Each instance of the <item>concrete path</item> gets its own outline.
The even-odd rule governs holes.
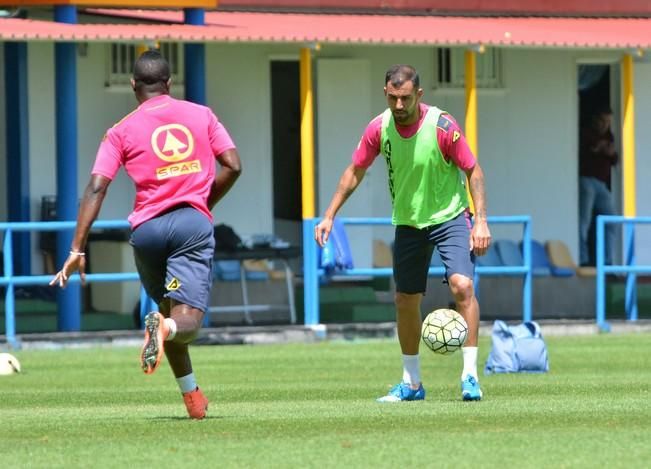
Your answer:
[[[281,325],[263,326],[248,326],[203,328],[195,345],[269,344],[274,343],[305,342],[314,342],[322,340],[345,340],[383,338],[392,338],[396,337],[395,322],[377,323],[328,324],[314,327]],[[142,342],[142,332],[135,330],[131,331],[73,332],[24,334],[18,336],[21,349],[46,349],[124,346],[140,346]],[[540,320],[539,323],[544,337],[551,336],[565,336],[595,334],[601,333],[594,321],[580,320]],[[632,321],[610,321],[611,330],[609,334],[636,333],[651,333],[651,320]],[[480,336],[490,336],[493,322],[482,322],[480,326]],[[0,336],[0,350],[8,349],[5,336]]]

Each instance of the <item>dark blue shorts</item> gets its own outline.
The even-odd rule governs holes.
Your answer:
[[[131,234],[130,243],[133,247],[136,265],[142,283],[149,296],[158,304],[165,298],[170,298],[206,312],[209,304],[209,296],[212,283],[212,267],[215,243],[212,223],[205,215],[190,207],[184,206],[165,213],[138,226]]]
[[[474,275],[475,257],[470,248],[470,225],[465,211],[450,221],[420,229],[402,225],[396,226],[394,248],[394,277],[397,292],[412,294],[425,292],[429,268],[434,247],[438,250],[446,271],[446,279],[455,274],[460,274],[472,279]]]

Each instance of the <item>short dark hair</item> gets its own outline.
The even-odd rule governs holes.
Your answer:
[[[385,87],[390,81],[393,86],[398,87],[407,81],[411,81],[415,88],[419,88],[419,76],[417,71],[412,65],[397,64],[390,67],[387,71],[385,77]]]
[[[137,88],[145,87],[150,88],[154,88],[161,85],[166,85],[170,77],[170,66],[166,59],[162,56],[158,50],[150,50],[144,51],[136,61],[134,65],[133,76]]]

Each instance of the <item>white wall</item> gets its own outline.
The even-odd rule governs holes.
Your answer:
[[[33,42],[28,44],[28,101],[29,139],[30,207],[32,220],[40,220],[41,196],[46,195],[52,195],[56,193],[56,153],[54,99],[54,46],[50,43]],[[32,272],[35,274],[43,272],[43,260],[38,245],[39,234],[33,234],[32,239]]]
[[[505,88],[500,91],[478,91],[479,159],[486,175],[489,215],[530,214],[533,218],[533,235],[537,240],[563,239],[577,258],[577,202],[577,113],[576,74],[577,62],[590,52],[507,49],[503,53]],[[208,102],[234,138],[242,159],[244,172],[234,189],[215,209],[215,221],[231,224],[242,234],[273,232],[270,85],[269,61],[273,58],[292,56],[298,59],[299,46],[210,44],[206,46]],[[30,174],[32,218],[39,219],[41,195],[55,194],[54,49],[53,44],[36,42],[28,47],[29,82]],[[464,93],[434,90],[435,50],[428,47],[349,47],[324,45],[317,58],[362,59],[369,63],[368,95],[369,116],[341,121],[348,131],[360,136],[369,120],[387,107],[382,91],[385,69],[393,63],[410,63],[419,68],[425,101],[451,112],[464,127]],[[79,175],[78,190],[80,197],[86,184],[98,144],[105,130],[136,107],[136,102],[130,89],[108,90],[104,87],[105,45],[90,43],[85,56],[78,56]],[[651,207],[645,203],[651,195],[644,178],[651,170],[651,161],[648,157],[651,137],[646,130],[651,122],[651,90],[644,86],[651,78],[651,63],[640,63],[636,65],[637,185],[638,215],[650,215]],[[111,186],[100,219],[125,218],[132,208],[134,193],[131,184],[122,171]],[[384,162],[379,160],[370,168],[367,177],[373,194],[368,216],[390,216],[390,201],[387,189]],[[651,262],[650,242],[651,234],[638,237],[638,261]],[[0,114],[0,170],[5,166],[4,133],[6,124],[3,105]],[[343,170],[354,147],[341,145],[337,163]],[[519,237],[519,231],[493,226],[494,237]],[[319,114],[316,122],[339,123],[338,116]],[[618,60],[617,52],[591,54],[606,60]],[[0,195],[0,216],[6,213],[6,194]],[[393,239],[389,228],[377,236],[387,240]],[[34,255],[35,272],[40,266],[40,257]],[[322,161],[329,155],[316,155]],[[0,54],[0,71],[4,62]]]
[[[503,99],[496,98],[480,102],[479,158],[486,171],[490,215],[530,214],[532,218],[533,236],[537,240],[562,239],[576,252],[578,235],[578,176],[576,90],[575,67],[571,56],[567,53],[513,50],[505,54],[506,92]]]
[[[29,135],[31,210],[32,220],[40,220],[40,204],[42,195],[52,195],[56,193],[56,150],[54,101],[55,103],[54,62],[54,47],[52,43],[33,42],[28,45],[28,79]]]
[[[271,112],[269,51],[275,49],[262,46],[245,46],[211,45],[206,48],[207,76],[207,96],[208,104],[227,128],[237,147],[242,163],[243,172],[233,188],[213,211],[217,223],[226,223],[233,226],[240,234],[269,233],[273,231],[272,164],[271,126],[270,121]]]
[[[615,51],[565,51],[509,49],[503,51],[505,87],[501,90],[478,90],[479,159],[486,176],[489,215],[531,215],[533,222],[533,237],[538,240],[561,239],[568,245],[574,256],[578,260],[578,100],[576,88],[577,63],[586,61],[618,64],[622,54]],[[465,127],[465,96],[463,90],[437,90],[434,86],[435,69],[433,49],[421,47],[398,48],[349,47],[345,48],[325,46],[318,57],[368,58],[371,63],[371,115],[357,125],[360,136],[367,122],[387,106],[382,93],[384,71],[391,63],[411,63],[419,69],[425,102],[439,106],[454,115],[461,126]],[[651,210],[644,202],[649,199],[643,177],[651,170],[651,162],[643,156],[649,147],[647,127],[651,116],[651,91],[640,84],[648,82],[651,64],[637,64],[636,91],[638,202],[638,216]],[[372,180],[374,194],[369,216],[390,216],[390,201],[386,187],[386,169],[382,161],[376,161],[366,176]],[[520,225],[492,225],[493,236],[519,239],[521,231]],[[638,245],[649,245],[651,227],[648,234],[641,225],[638,229]],[[643,249],[637,248],[638,261],[651,263],[651,257],[645,261]],[[385,231],[381,234],[376,232],[373,236],[390,240],[393,232]],[[319,115],[320,121],[329,118]]]
[[[648,177],[651,173],[651,123],[651,90],[648,85],[651,81],[651,62],[648,58],[645,62],[635,64],[634,86],[637,98],[635,103],[636,121],[635,131],[636,145],[636,172],[638,176],[636,184],[636,198],[637,202],[636,211],[637,216],[651,217],[651,186],[648,182]],[[651,264],[651,225],[639,225],[636,229],[636,247],[637,263]]]
[[[533,236],[538,239],[563,239],[576,253],[577,237],[577,181],[575,65],[573,56],[568,52],[509,50],[504,53],[506,87],[502,90],[478,90],[479,159],[486,176],[489,215],[509,215],[530,214],[533,219]],[[436,90],[434,84],[435,70],[433,49],[423,47],[401,48],[396,47],[378,48],[365,47],[341,48],[325,47],[319,56],[368,57],[371,63],[371,114],[357,125],[359,136],[371,118],[384,110],[387,104],[382,91],[386,68],[393,63],[409,63],[418,68],[424,93],[423,101],[437,106],[451,113],[463,128],[465,124],[465,96],[463,90]],[[385,163],[380,159],[368,170],[373,186],[373,201],[370,216],[390,216],[390,200],[387,188]],[[494,225],[493,236],[520,239],[521,225]],[[390,229],[374,236],[390,240],[394,234]],[[348,150],[347,161],[351,160],[352,146]],[[328,116],[318,115],[322,122]],[[560,220],[552,224],[547,220]]]
[[[343,169],[349,165],[351,149],[356,147],[361,135],[358,129],[360,123],[368,119],[370,114],[370,94],[367,84],[370,80],[368,59],[349,59],[319,58],[316,64],[316,107],[320,116],[326,117],[318,120],[317,127],[317,145],[316,152],[320,156],[317,167],[317,183],[316,212],[322,215],[325,211],[337,186]],[[355,267],[372,267],[372,226],[348,226],[346,230]],[[339,211],[339,217],[367,217],[374,195],[372,181],[365,177],[357,188],[354,194]]]

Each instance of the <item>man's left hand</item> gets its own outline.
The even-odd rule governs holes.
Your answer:
[[[477,257],[486,254],[491,242],[491,235],[486,220],[477,220],[473,225],[471,233],[470,248]]]

